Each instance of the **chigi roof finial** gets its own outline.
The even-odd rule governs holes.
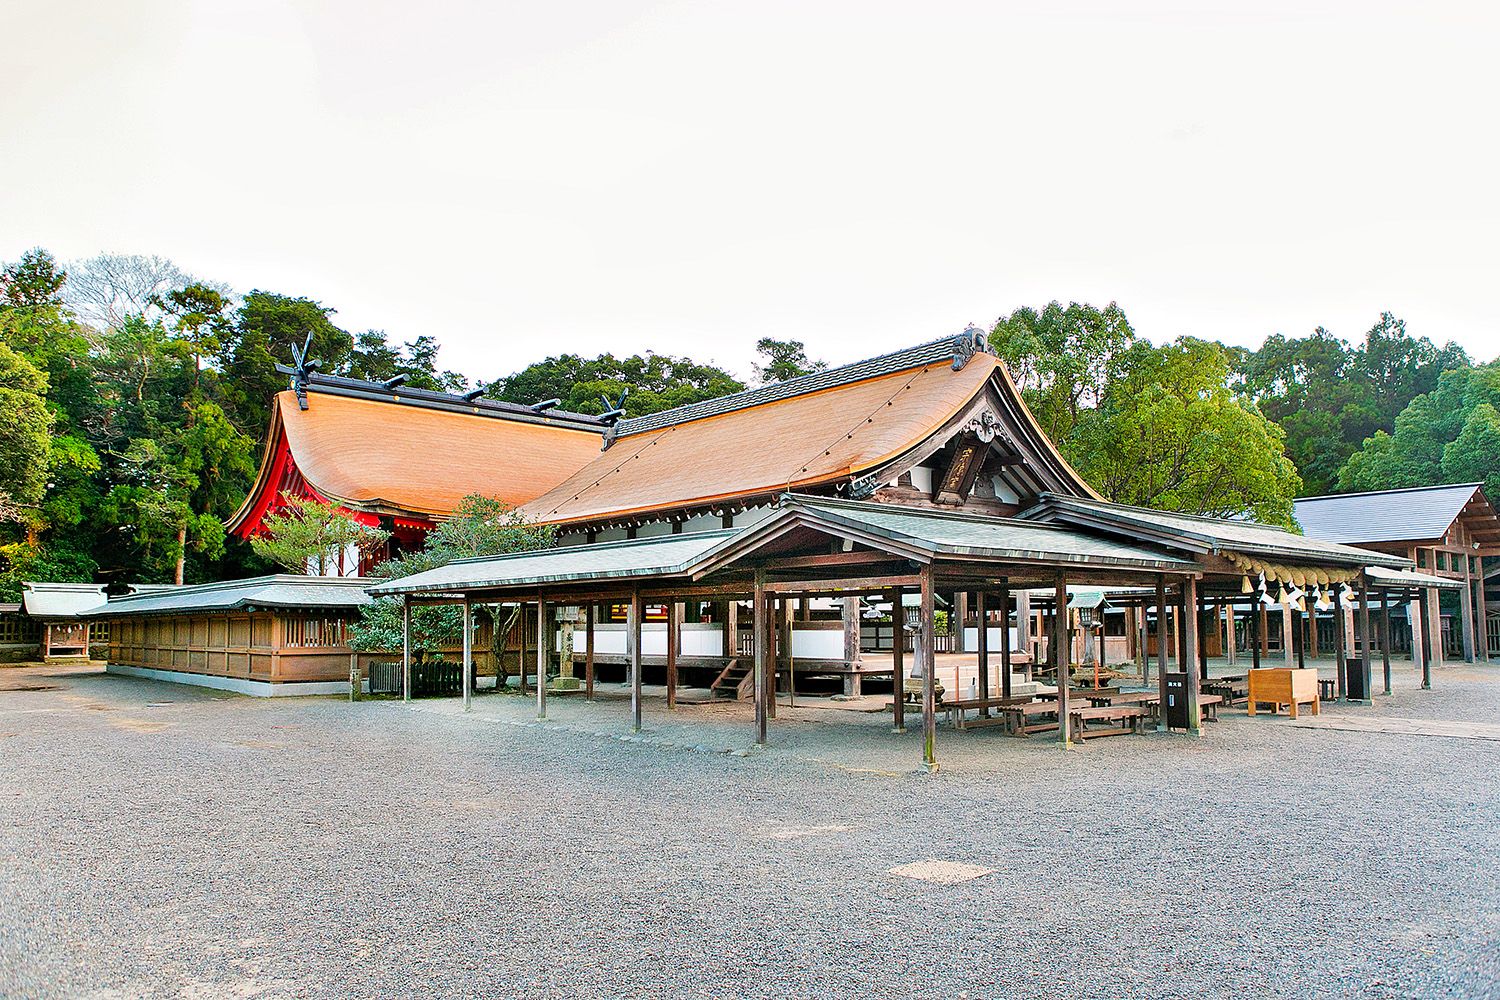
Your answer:
[[[311,374],[321,366],[321,362],[315,359],[309,360],[307,356],[310,350],[313,335],[310,331],[301,349],[294,343],[292,348],[294,371],[290,379],[290,389],[296,394],[300,410],[306,411],[308,407],[307,387]]]

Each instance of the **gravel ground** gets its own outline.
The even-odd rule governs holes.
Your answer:
[[[91,672],[0,669],[0,995],[7,998],[556,997],[950,997],[1500,997],[1499,741],[1303,729],[1282,720],[1230,711],[1201,738],[1158,735],[1099,740],[1070,751],[985,730],[939,733],[940,773],[920,772],[920,730],[894,737],[886,717],[824,709],[781,709],[769,748],[747,751],[751,719],[741,706],[647,707],[645,742],[629,741],[627,703],[554,698],[544,727],[520,697],[480,696],[467,717],[450,701],[259,700]],[[1324,712],[1495,722],[1500,666],[1447,666],[1426,693],[1403,662],[1393,697]],[[945,886],[893,876],[888,869],[927,858],[994,869],[974,880]]]

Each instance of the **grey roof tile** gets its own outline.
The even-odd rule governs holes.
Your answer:
[[[1295,517],[1307,536],[1347,544],[1437,539],[1443,536],[1476,492],[1482,489],[1482,483],[1461,484],[1303,498],[1295,501]]]

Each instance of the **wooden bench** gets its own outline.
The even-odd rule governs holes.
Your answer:
[[[1213,721],[1218,721],[1218,709],[1223,700],[1222,696],[1215,694],[1204,694],[1200,693],[1198,701],[1201,718],[1207,718]]]
[[[1001,711],[1006,725],[1006,731],[1009,735],[1024,738],[1035,732],[1054,730],[1058,728],[1059,724],[1055,717],[1060,703],[1055,700],[1041,700],[1003,707]],[[1029,721],[1032,716],[1048,716],[1053,716],[1052,720],[1033,723]]]
[[[982,718],[971,721],[966,720],[965,713],[969,710],[1000,709],[1032,702],[1032,696],[1016,697],[1007,698],[997,697],[967,699],[942,703],[940,707],[947,712],[949,724],[957,729],[963,729],[970,725],[987,725],[1003,720],[1003,715],[991,718]]]
[[[1070,709],[1071,737],[1081,740],[1102,736],[1128,734],[1138,732],[1141,720],[1150,715],[1149,707],[1138,703],[1113,706],[1095,706],[1086,708]],[[1121,726],[1110,726],[1090,730],[1087,724],[1091,721],[1106,721],[1121,722]]]

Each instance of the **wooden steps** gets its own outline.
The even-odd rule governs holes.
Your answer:
[[[725,667],[710,685],[710,690],[714,698],[731,698],[741,701],[747,700],[753,697],[753,663],[735,658],[729,660]]]

